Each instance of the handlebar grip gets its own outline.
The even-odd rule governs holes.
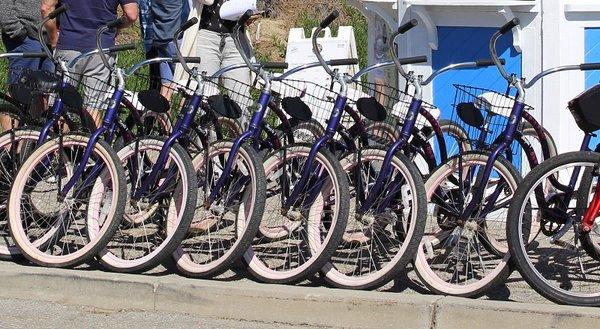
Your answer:
[[[50,13],[48,14],[47,18],[50,19],[54,19],[60,15],[61,14],[65,12],[69,9],[69,5],[65,4],[57,8]]]
[[[428,60],[427,56],[418,56],[414,57],[411,57],[399,59],[400,64],[405,65],[409,64],[413,64],[426,63]]]
[[[238,24],[241,25],[245,25],[250,18],[252,17],[253,13],[253,11],[252,10],[248,10],[243,14],[238,21]]]
[[[196,64],[200,64],[201,62],[201,58],[199,57],[183,57],[186,63]],[[172,58],[174,63],[178,63],[180,62],[179,58],[175,56],[175,57]]]
[[[181,24],[180,31],[185,31],[198,23],[198,18],[194,17],[193,17],[182,25]]]
[[[262,62],[260,64],[263,69],[287,69],[289,66],[289,64],[284,62]]]
[[[23,53],[23,58],[48,58],[48,56],[45,52],[41,52],[35,53],[31,52],[33,53]]]
[[[339,11],[335,10],[319,24],[320,28],[323,29],[329,26],[332,22],[338,18],[340,14]]]
[[[520,20],[517,18],[513,18],[512,20],[508,22],[499,29],[500,34],[504,35],[505,34],[512,29],[520,24]]]
[[[327,64],[331,66],[340,66],[353,65],[357,65],[359,62],[359,60],[355,58],[349,58],[347,59],[338,59],[327,61]]]
[[[476,62],[476,66],[479,67],[485,67],[494,66],[495,64],[493,60],[491,59],[487,59],[483,60],[477,60]],[[502,58],[501,57],[500,62],[503,66],[504,65],[506,64],[506,60]]]
[[[128,19],[124,16],[109,22],[107,24],[106,22],[106,27],[110,29],[117,28],[121,27],[122,26],[127,23]]]
[[[413,19],[399,27],[397,31],[398,34],[403,34],[410,30],[418,25],[418,21],[415,19]]]
[[[580,70],[584,71],[589,70],[600,70],[600,63],[586,63],[580,65]]]
[[[128,44],[115,46],[108,49],[108,53],[115,53],[123,51],[135,50],[136,48],[136,44],[132,43]]]

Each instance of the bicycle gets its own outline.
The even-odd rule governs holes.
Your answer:
[[[426,233],[420,244],[415,261],[415,269],[421,281],[430,291],[441,294],[469,297],[481,295],[490,288],[504,281],[510,273],[508,246],[506,242],[506,228],[508,207],[522,181],[522,177],[516,167],[502,155],[511,151],[511,144],[520,137],[518,131],[522,118],[528,115],[525,111],[531,108],[524,104],[524,90],[520,79],[507,73],[497,55],[496,44],[498,39],[516,25],[514,19],[499,29],[490,39],[489,48],[494,63],[504,78],[509,82],[509,87],[517,88],[517,96],[513,98],[500,94],[493,94],[509,98],[513,103],[508,120],[502,121],[503,129],[498,137],[486,134],[486,123],[479,112],[472,111],[479,95],[470,102],[456,104],[456,110],[466,122],[479,128],[484,127],[483,132],[476,134],[478,149],[453,157],[433,172],[426,182],[427,197],[431,214],[427,221]],[[491,147],[484,144],[486,136],[493,136]]]
[[[418,123],[423,127],[425,121],[431,122],[439,140],[442,152],[442,158],[446,156],[445,142],[441,136],[438,123],[428,111],[430,107],[422,101],[422,89],[439,75],[450,70],[494,65],[491,61],[482,61],[454,64],[434,72],[426,79],[405,71],[403,65],[427,62],[425,55],[400,60],[392,50],[392,59],[397,70],[416,90],[409,100],[404,92],[387,86],[392,92],[384,95],[377,94],[361,101],[371,106],[362,108],[362,113],[373,118],[383,117],[386,111],[392,112],[396,111],[404,115],[399,136],[388,149],[368,148],[351,154],[342,160],[343,167],[350,177],[354,190],[350,192],[353,199],[350,219],[342,243],[323,271],[328,282],[338,287],[358,289],[366,289],[378,287],[390,281],[412,260],[424,231],[427,211],[424,182],[420,171],[412,159],[418,154],[423,154],[429,161],[428,165],[431,169],[436,161],[431,148],[424,144],[415,143],[415,131],[419,132]],[[399,28],[390,38],[390,49],[396,49],[395,40],[399,35],[407,32],[417,25],[417,20],[411,20]],[[429,153],[419,153],[421,146]]]
[[[318,98],[312,97],[306,99],[328,102],[332,93],[336,100],[324,135],[314,145],[300,144],[292,144],[275,151],[264,162],[264,171],[266,178],[266,207],[264,213],[257,226],[258,231],[244,255],[244,259],[251,274],[260,281],[271,283],[290,283],[300,281],[316,273],[330,257],[331,253],[340,240],[348,216],[348,182],[337,159],[328,149],[327,145],[337,130],[346,101],[346,77],[337,71],[332,70],[323,59],[317,45],[317,33],[328,26],[340,13],[334,12],[320,23],[320,27],[313,37],[313,51],[326,72],[340,85],[340,92],[330,92],[325,88],[316,85]],[[291,70],[277,77],[260,74],[265,84],[259,103],[261,110],[265,108],[269,98],[271,82],[284,80],[296,71]],[[309,114],[311,109],[305,104],[299,94],[292,100],[296,114]],[[251,13],[247,13],[236,26],[237,31]],[[252,63],[243,52],[242,56],[250,68]],[[239,44],[239,36],[236,32],[233,39]],[[357,60],[346,60],[348,66]],[[250,126],[258,128],[258,125],[251,123]]]
[[[8,201],[8,217],[11,234],[16,245],[26,258],[37,264],[56,267],[68,267],[78,265],[96,255],[109,241],[121,219],[125,203],[124,171],[114,150],[109,146],[123,127],[119,124],[118,113],[125,94],[125,77],[122,68],[112,68],[101,45],[101,36],[103,32],[120,26],[125,22],[122,18],[105,24],[97,32],[97,50],[82,55],[98,54],[104,64],[118,81],[110,100],[101,126],[88,136],[78,133],[60,134],[54,139],[38,139],[39,145],[27,158],[17,173]],[[83,109],[86,101],[104,102],[103,94],[113,87],[110,81],[104,83],[97,99],[84,100],[75,87],[65,85],[66,92],[53,104],[53,119],[58,120],[63,101],[72,107]],[[42,23],[63,12],[68,8],[60,7]],[[52,126],[51,119],[41,132],[43,137]],[[113,50],[130,49],[131,45],[115,46]],[[68,72],[66,64],[59,60],[63,72]],[[51,53],[44,44],[45,52]]]
[[[579,151],[562,154],[545,161],[531,171],[525,178],[517,190],[509,210],[506,232],[511,258],[522,276],[531,287],[544,297],[556,303],[586,306],[600,306],[600,292],[598,288],[598,277],[594,269],[598,267],[599,255],[597,221],[599,208],[598,169],[600,162],[597,145],[593,153],[591,149],[591,138],[600,127],[595,113],[598,100],[598,87],[596,86],[584,92],[569,103],[569,108],[578,126],[585,133]],[[577,70],[600,70],[600,63],[584,63],[586,64],[562,66],[546,70],[538,74],[529,82],[512,82],[527,89],[544,76],[558,72]],[[510,28],[518,25],[519,21],[513,21]]]

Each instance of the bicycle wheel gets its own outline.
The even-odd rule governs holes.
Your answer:
[[[590,186],[597,186],[597,177],[585,176],[585,172],[594,169],[600,161],[600,154],[592,152],[572,152],[557,156],[546,161],[535,168],[529,173],[515,194],[514,200],[509,210],[509,219],[507,230],[509,247],[514,262],[525,280],[539,293],[555,303],[588,306],[600,306],[600,277],[598,270],[600,262],[594,255],[586,250],[586,241],[598,241],[597,227],[587,234],[581,230],[581,220],[589,201]],[[533,232],[535,238],[525,241],[524,237],[531,237]],[[552,193],[543,193],[540,198],[540,191],[552,191]],[[593,178],[593,183],[583,180]],[[570,181],[575,181],[574,185],[569,187]],[[558,177],[558,180],[551,179],[551,176]],[[545,187],[552,184],[552,188]],[[536,218],[534,222],[529,218]]]
[[[425,184],[429,201],[427,222],[424,236],[419,246],[415,263],[416,271],[422,281],[431,291],[440,294],[468,297],[478,296],[490,288],[504,281],[510,273],[508,249],[506,242],[506,224],[508,207],[521,179],[515,168],[507,160],[500,158],[494,162],[490,177],[486,182],[482,181],[481,177],[489,157],[487,153],[471,152],[450,159],[431,174]],[[461,218],[464,209],[473,196],[475,187],[484,187],[484,195],[476,210],[477,215],[470,218]]]
[[[59,194],[79,166],[89,141],[88,137],[76,135],[67,135],[61,138],[52,139],[43,144],[30,155],[16,175],[15,182],[11,190],[8,203],[10,232],[15,243],[24,255],[35,264],[52,267],[69,267],[78,265],[95,256],[108,242],[120,223],[125,205],[126,189],[124,173],[117,156],[107,144],[102,141],[97,142],[91,151],[91,155],[82,174],[64,197]]]
[[[148,188],[148,192],[136,200],[133,199],[133,193],[142,187],[157,164],[164,145],[164,139],[147,138],[130,143],[117,154],[125,169],[125,175],[128,188],[127,204],[122,222],[106,247],[99,255],[99,260],[104,267],[117,272],[143,272],[155,267],[178,247],[188,228],[194,212],[197,192],[197,184],[191,159],[184,149],[176,144],[169,148],[167,156],[163,163],[155,183]]]
[[[196,156],[193,161],[198,183],[198,195],[197,208],[188,231],[179,248],[174,252],[173,256],[179,271],[185,275],[193,277],[209,277],[218,275],[230,268],[233,263],[241,258],[243,254],[248,248],[257,231],[264,210],[265,198],[265,182],[264,171],[261,159],[251,146],[243,145],[234,157],[232,170],[229,176],[215,201],[207,206],[206,199],[214,189],[229,157],[233,146],[232,142],[220,142],[213,145],[207,150]]]
[[[546,129],[542,127],[545,137],[546,144],[549,152],[548,157],[544,157],[542,150],[542,141],[533,127],[529,122],[522,122],[522,130],[523,139],[531,145],[535,151],[538,163],[542,163],[544,161],[557,155],[558,154],[557,147],[553,138],[550,134]],[[528,161],[522,161],[522,166],[521,170],[524,175],[531,171],[531,167]]]
[[[288,211],[282,211],[283,205],[301,178],[301,174],[307,164],[311,147],[307,145],[292,145],[274,153],[265,162],[265,171],[267,187],[265,212],[260,223],[259,231],[251,246],[244,255],[250,271],[258,280],[270,283],[291,283],[300,281],[313,275],[322,268],[340,243],[347,222],[349,207],[349,190],[347,178],[338,160],[329,151],[322,149],[317,152],[306,184],[294,205]]]
[[[0,135],[0,259],[5,260],[10,260],[20,255],[20,251],[15,245],[10,234],[8,224],[7,204],[10,190],[19,169],[35,148],[40,135],[39,131],[23,129],[9,131]]]
[[[367,133],[369,140],[374,141],[375,145],[386,146],[397,141],[400,137],[400,130],[396,128],[388,123],[384,122],[372,122],[366,126],[365,130]]]
[[[313,119],[308,120],[310,121],[295,121],[291,128],[293,137],[295,142],[304,143],[310,143],[314,142],[319,138],[325,134],[325,130],[323,126],[317,121]]]
[[[364,199],[374,185],[387,152],[380,149],[367,149],[351,155],[341,161],[343,167],[350,179],[350,214],[341,243],[331,257],[330,261],[323,268],[326,280],[337,288],[370,289],[384,285],[395,277],[413,258],[423,233],[426,217],[427,204],[424,184],[420,173],[414,164],[401,153],[392,159],[390,174],[383,189],[388,193],[383,193],[363,216],[356,216],[356,211],[362,204],[359,200]]]

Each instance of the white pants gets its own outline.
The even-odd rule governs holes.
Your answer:
[[[207,30],[200,30],[196,38],[195,43],[197,47],[197,54],[201,59],[200,72],[206,72],[209,76],[221,69],[233,65],[240,64],[244,64],[243,59],[235,46],[233,39],[227,34],[223,34]],[[251,77],[250,70],[244,66],[244,68],[233,70],[226,73],[222,76],[222,81],[223,85],[228,91],[231,98],[241,107],[243,112],[240,122],[244,128],[249,120],[249,107],[254,105],[251,99],[249,87],[251,83]]]

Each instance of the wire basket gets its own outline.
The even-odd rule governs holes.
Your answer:
[[[357,102],[362,99],[372,98],[382,105],[386,112],[384,122],[395,129],[399,129],[403,124],[406,118],[413,96],[392,86],[365,82],[356,82],[350,86],[348,97],[348,105],[358,112],[358,107]],[[434,119],[438,119],[440,115],[440,111],[433,105],[426,102],[422,102],[422,108],[430,113]],[[424,116],[420,115],[416,118],[415,127],[421,129],[428,127],[431,128],[429,121]],[[368,125],[374,121],[364,118]],[[384,136],[372,136],[372,138],[381,138]]]
[[[225,96],[235,102],[239,107],[240,113],[232,113],[232,118],[237,120],[244,130],[246,129],[253,115],[258,107],[258,100],[261,90],[257,81],[249,83],[226,77],[222,77],[206,82],[204,93],[205,98],[210,102],[211,97],[218,95]],[[267,120],[275,124],[275,119],[268,114]],[[216,113],[216,115],[223,115],[220,113]]]
[[[499,140],[500,135],[502,134],[509,122],[509,117],[516,99],[507,93],[503,94],[492,90],[477,87],[454,84],[456,91],[453,106],[453,112],[452,117],[453,121],[459,124],[464,128],[468,135],[470,142],[474,149],[486,149]],[[520,151],[519,143],[513,142],[512,147],[513,154],[517,155]],[[488,132],[481,144],[480,140],[484,131]],[[526,104],[525,110],[529,111],[534,109]],[[522,129],[523,125],[519,125],[516,129]],[[464,119],[472,122],[467,124]],[[463,112],[461,117],[458,112]],[[482,125],[476,124],[482,121]]]
[[[328,88],[313,82],[300,80],[286,79],[288,80],[274,82],[272,86],[273,95],[278,104],[286,98],[300,98],[310,109],[312,115],[311,119],[319,123],[323,128],[326,127],[333,111],[338,94],[334,88]],[[342,123],[350,119],[345,113],[342,119]]]
[[[14,127],[23,124],[31,124],[38,125],[42,119],[42,114],[47,107],[50,100],[53,99],[56,85],[60,81],[61,77],[53,72],[43,71],[38,71],[16,67],[9,67],[7,71],[8,75],[0,77],[0,104],[2,104],[1,112],[13,118]]]

